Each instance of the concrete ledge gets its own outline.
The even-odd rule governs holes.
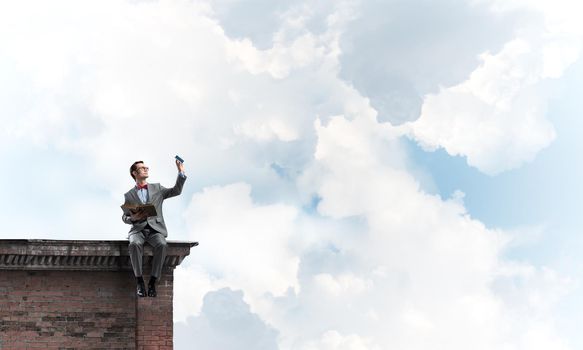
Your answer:
[[[114,271],[131,270],[131,263],[129,257],[127,240],[53,240],[23,239],[0,239],[0,270],[83,270]],[[164,265],[165,270],[172,270],[182,262],[185,257],[189,255],[191,247],[198,246],[198,242],[176,241],[168,241],[167,256]],[[151,265],[152,249],[147,243],[144,248],[144,267]]]

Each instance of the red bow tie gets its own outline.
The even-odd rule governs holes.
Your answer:
[[[143,185],[141,185],[137,184],[137,189],[139,190],[143,189],[147,189],[148,184],[147,183]]]

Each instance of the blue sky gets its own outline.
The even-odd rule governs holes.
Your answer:
[[[170,186],[175,178],[174,154],[183,156],[189,178],[181,196],[164,203],[170,239],[202,242],[175,272],[175,344],[177,349],[490,349],[578,349],[583,343],[576,326],[582,322],[580,200],[582,168],[576,155],[580,145],[583,28],[577,15],[582,8],[568,1],[479,0],[471,1],[257,1],[210,0],[206,1],[103,1],[95,4],[70,1],[1,3],[0,10],[0,160],[4,166],[0,176],[10,199],[1,206],[2,238],[124,239],[129,228],[120,220],[122,195],[133,185],[127,169],[134,160],[144,160],[151,167],[151,181]]]

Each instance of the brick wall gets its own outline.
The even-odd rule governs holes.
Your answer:
[[[137,307],[137,316],[136,339],[140,349],[172,349],[173,333],[173,273],[163,275],[158,284],[157,289],[158,294],[156,298],[138,298]]]
[[[45,271],[1,271],[0,276],[0,349],[38,348],[57,349],[62,347],[87,348],[135,348],[135,329],[137,318],[133,288],[134,282],[132,276],[126,272]]]
[[[69,254],[51,256],[44,245],[43,255],[35,255],[35,249],[14,246],[7,247],[5,241],[0,240],[0,349],[20,349],[33,348],[56,349],[68,348],[103,349],[172,349],[173,327],[173,273],[175,266],[179,264],[193,244],[188,245],[188,250],[169,245],[169,253],[162,277],[157,285],[158,296],[154,298],[137,298],[136,293],[136,283],[127,258],[127,241],[103,244],[83,251],[82,258],[77,259],[73,248],[57,250]],[[152,250],[146,250],[144,277],[149,276],[149,256]],[[117,250],[114,254],[107,244]],[[78,246],[84,242],[75,241]],[[106,257],[101,260],[97,256]]]

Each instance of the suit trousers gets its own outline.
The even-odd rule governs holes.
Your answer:
[[[149,226],[147,226],[140,232],[129,235],[129,251],[131,263],[136,277],[142,277],[143,248],[145,241],[153,247],[153,255],[151,276],[155,277],[159,279],[161,275],[162,269],[166,256],[167,243],[165,237],[160,233],[156,231]]]

